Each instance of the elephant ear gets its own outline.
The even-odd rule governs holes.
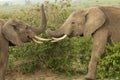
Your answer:
[[[4,26],[2,28],[2,33],[5,38],[13,44],[16,45],[21,45],[22,43],[22,42],[19,37],[19,36],[15,30],[15,28],[18,24],[19,23],[15,20],[11,20],[13,19],[9,20],[4,24]]]
[[[98,7],[94,7],[89,9],[85,12],[86,23],[85,24],[84,32],[84,36],[88,36],[91,35],[97,30],[101,27],[102,27],[102,26],[105,22],[105,17],[106,19],[104,12]]]

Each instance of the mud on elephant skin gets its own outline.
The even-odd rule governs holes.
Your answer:
[[[33,40],[34,41],[38,43],[43,43],[41,42],[46,41],[50,40],[48,39],[41,38],[36,35],[38,35],[44,31],[46,27],[47,22],[46,20],[46,16],[44,11],[44,7],[42,4],[41,9],[41,17],[42,15],[41,23],[40,27],[34,27],[26,23],[19,20],[14,20],[12,19],[8,20],[0,19],[0,80],[5,80],[5,73],[8,61],[9,54],[8,53],[8,48],[9,46],[22,45],[20,44],[25,43]]]
[[[88,73],[85,77],[85,79],[95,80],[96,78],[96,69],[98,62],[99,59],[98,58],[104,53],[106,42],[107,44],[108,39],[112,39],[114,42],[118,42],[120,41],[120,37],[117,35],[120,35],[120,8],[108,6],[97,6],[89,8],[80,11],[76,11],[71,14],[64,23],[61,27],[55,30],[48,29],[46,32],[47,35],[51,37],[52,37],[53,41],[51,42],[56,42],[63,39],[68,36],[68,37],[73,36],[92,36],[93,40],[93,46],[91,54],[91,57],[88,68]]]

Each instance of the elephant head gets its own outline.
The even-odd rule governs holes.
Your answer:
[[[11,44],[14,45],[21,45],[23,43],[28,42],[32,40],[38,43],[42,43],[42,41],[46,41],[50,39],[46,39],[40,38],[36,35],[38,35],[44,31],[47,23],[45,13],[43,8],[43,4],[41,7],[41,14],[42,16],[41,23],[40,27],[34,27],[22,21],[14,19],[9,19],[11,20],[4,21],[4,25],[2,27],[1,31],[4,37],[8,42],[9,40],[10,45],[9,43],[10,46]]]
[[[99,8],[95,7],[91,7],[93,8],[84,9],[86,10],[77,11],[73,12],[67,19],[63,25],[59,28],[53,31],[54,30],[48,29],[46,32],[46,34],[54,39],[52,42],[55,42],[65,38],[67,36],[85,36],[92,35],[104,24],[105,20],[105,16],[103,12],[103,10],[102,12]]]

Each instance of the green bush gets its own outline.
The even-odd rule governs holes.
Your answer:
[[[103,56],[102,59],[100,61],[98,68],[98,74],[99,72],[98,77],[99,77],[104,80],[105,77],[106,79],[106,77],[110,79],[120,80],[120,43],[115,44],[114,46],[112,46],[108,44],[106,48],[107,48],[105,52],[104,58]]]
[[[90,53],[89,55],[91,48],[91,39],[89,38],[81,38],[81,39],[78,37],[74,38],[76,37],[70,39],[68,38],[62,41],[55,43],[51,43],[50,47],[52,47],[48,50],[46,51],[50,51],[48,52],[50,53],[46,54],[47,58],[47,62],[46,60],[45,63],[46,66],[54,71],[60,72],[64,73],[68,75],[78,73],[85,73],[87,72],[87,68],[88,62],[90,58]]]
[[[12,59],[11,57],[9,61],[15,61],[13,62],[21,61],[22,64],[19,65],[17,69],[16,67],[16,71],[24,73],[32,73],[37,69],[39,69],[48,68],[54,71],[64,73],[68,75],[78,73],[85,73],[87,72],[87,68],[88,62],[90,58],[91,44],[91,38],[84,38],[74,37],[70,39],[68,38],[62,41],[54,43],[49,43],[49,42],[42,44],[31,43],[25,44],[20,47],[10,48],[10,55],[12,55]],[[12,69],[11,65],[8,67],[12,70],[14,69],[15,71],[15,68]],[[17,64],[10,63],[8,64],[12,64],[12,66],[13,66]]]

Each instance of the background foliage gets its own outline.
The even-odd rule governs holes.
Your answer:
[[[47,42],[43,44],[37,44],[32,42],[21,45],[23,46],[17,47],[19,46],[14,47],[10,47],[9,52],[10,52],[8,69],[7,72],[9,73],[12,71],[14,71],[22,73],[34,73],[35,71],[41,69],[39,70],[49,69],[53,71],[59,73],[57,72],[62,73],[67,75],[80,74],[82,73],[83,74],[87,72],[87,69],[88,63],[90,59],[90,52],[92,48],[92,41],[90,37],[81,38],[79,37],[75,37],[71,38],[67,38],[64,40],[54,43]],[[118,43],[113,46],[107,45],[106,48],[105,54],[100,60],[98,68],[98,78],[100,78],[104,80],[104,78],[109,77],[107,78],[113,79],[111,78],[118,80],[120,79],[120,54],[120,44]],[[76,9],[75,5],[71,5],[71,3],[70,2],[66,0],[68,2],[59,2],[53,3],[47,2],[49,1],[44,2],[45,8],[46,13],[48,22],[47,27],[48,28],[56,28],[61,26],[65,20],[69,15],[72,11]],[[22,9],[14,9],[12,12],[11,7],[9,12],[8,9],[6,13],[5,11],[0,12],[0,18],[7,19],[12,18],[16,18],[26,22],[37,27],[39,25],[41,17],[40,16],[40,5],[30,5],[26,7],[22,6]],[[85,8],[91,6],[91,4],[85,4],[85,2],[83,7],[83,3],[80,8]],[[46,36],[44,33],[39,36],[46,37]],[[75,4],[78,5],[78,3]],[[9,6],[12,7],[14,6]]]

